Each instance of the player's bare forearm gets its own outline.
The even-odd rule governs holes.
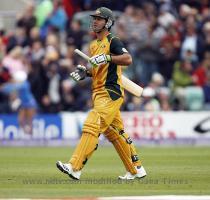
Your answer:
[[[125,53],[121,55],[111,55],[111,62],[112,62],[118,65],[128,66],[128,65],[132,64],[132,58],[130,54],[129,53]]]

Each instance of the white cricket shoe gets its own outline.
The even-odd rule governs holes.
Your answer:
[[[132,175],[130,172],[125,172],[127,173],[123,176],[119,176],[118,178],[122,180],[134,180],[136,178],[142,178],[146,176],[147,174],[143,166],[139,167],[140,168],[136,167],[135,167],[137,171],[137,174]]]
[[[65,164],[60,161],[57,161],[56,164],[57,168],[62,172],[69,175],[70,178],[78,180],[80,179],[81,171],[82,170],[78,171],[73,171],[72,166],[71,164],[67,163]]]

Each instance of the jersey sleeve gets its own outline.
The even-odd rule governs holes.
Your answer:
[[[125,47],[123,43],[121,42],[119,38],[115,37],[111,40],[110,49],[110,53],[116,55],[121,55],[125,53],[129,53],[128,52]]]

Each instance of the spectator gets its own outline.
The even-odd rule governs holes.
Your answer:
[[[72,21],[71,21],[69,26],[67,30],[66,39],[66,43],[69,45],[74,45],[76,48],[81,49],[84,42],[84,37],[87,33],[84,32],[81,28],[81,22],[79,21],[74,20]]]
[[[79,3],[80,3],[79,1],[69,0],[63,0],[63,4],[64,8],[69,20],[71,21],[73,17],[74,13],[77,13],[75,12],[80,10]]]
[[[53,3],[53,9],[46,19],[42,27],[42,33],[44,36],[51,30],[53,30],[57,32],[63,32],[65,29],[67,21],[67,17],[65,12],[62,6],[62,4],[61,0],[54,0]]]
[[[161,6],[160,9],[160,13],[158,17],[158,22],[161,26],[166,28],[170,25],[174,23],[175,23],[176,19],[175,18],[170,12],[170,7],[166,4],[165,4]]]
[[[8,52],[13,49],[13,48],[17,46],[26,47],[29,43],[26,33],[26,30],[25,29],[21,27],[18,27],[15,29],[15,33],[12,33],[8,38],[7,47],[6,51],[7,49],[7,53]]]
[[[3,59],[6,53],[6,46],[4,42],[4,38],[3,35],[0,35],[0,61]]]
[[[46,74],[45,90],[43,95],[42,98],[42,103],[41,105],[44,112],[46,112],[53,113],[58,112],[61,110],[61,106],[60,85],[60,80],[61,82],[59,71],[60,68],[58,60],[59,59],[59,55],[57,50],[52,46],[47,46],[45,57],[42,64],[43,65],[42,68]]]
[[[181,47],[181,58],[184,59],[190,59],[190,61],[196,63],[202,59],[204,49],[204,45],[203,40],[199,34],[198,34],[196,25],[195,20],[193,17],[188,17],[186,23],[186,32],[184,36],[183,37],[183,41]],[[190,52],[190,57],[189,55]]]
[[[52,11],[53,9],[53,5],[51,0],[44,0],[39,3],[41,4],[38,4],[36,8],[35,15],[37,19],[37,23],[38,27],[42,27],[44,23],[46,20],[46,19]]]
[[[30,48],[31,46],[34,41],[38,41],[39,39],[43,44],[44,42],[44,41],[41,37],[40,33],[40,29],[37,27],[33,27],[30,31],[28,39],[29,40],[28,45]]]
[[[160,87],[158,91],[157,92],[157,98],[160,104],[160,109],[163,111],[171,111],[172,109],[171,105],[170,104],[170,89],[167,87]]]
[[[208,75],[210,72],[210,52],[205,52],[205,55],[203,61],[202,61],[200,66],[193,72],[193,75],[192,75],[195,81],[195,85],[202,87],[205,85],[207,85],[208,79]]]
[[[11,111],[8,101],[9,103],[9,99],[8,96],[4,94],[4,93],[0,91],[0,113],[5,113],[3,112],[10,113]],[[3,63],[0,63],[0,89],[3,83],[4,84],[10,80],[11,78],[11,74],[10,74],[8,69],[1,64]]]
[[[156,72],[152,74],[152,77],[150,83],[148,85],[156,91],[158,91],[160,87],[162,87],[164,84],[164,77],[159,73]]]
[[[0,90],[4,93],[10,95],[10,100],[12,100],[12,105],[11,103],[12,110],[16,111],[17,108],[18,114],[18,120],[20,128],[22,129],[24,133],[28,134],[32,134],[32,123],[34,115],[36,114],[37,104],[30,89],[30,85],[28,81],[27,80],[27,74],[23,71],[18,71],[11,76],[13,76],[13,80],[2,85],[1,86]]]
[[[35,62],[40,60],[43,59],[43,58],[45,54],[45,50],[41,40],[34,40],[31,46],[30,56],[30,60],[31,62]]]
[[[208,70],[207,78],[207,82],[204,86],[203,88],[204,94],[204,99],[205,105],[204,105],[206,109],[210,110],[210,73]]]
[[[16,73],[18,71],[23,71],[27,72],[28,70],[27,66],[24,63],[23,57],[24,59],[23,51],[22,47],[18,46],[17,46],[9,52],[2,61],[2,63],[5,67],[9,69],[9,70],[12,75]]]
[[[156,96],[155,90],[154,89],[150,87],[146,87],[144,90],[142,95],[144,98],[141,104],[142,110],[143,111],[158,111],[160,110],[160,106],[159,102],[156,98],[155,96]]]
[[[59,53],[60,49],[60,43],[58,35],[54,33],[48,33],[48,35],[46,37],[46,42],[45,46],[48,47],[46,46],[51,46],[57,50]]]
[[[204,100],[206,104],[209,104],[210,102],[210,53],[208,50],[205,54],[204,59],[199,67],[194,71],[193,76],[195,80],[195,84],[198,86],[202,87],[204,95]],[[210,107],[205,105],[206,109],[209,109]]]
[[[180,35],[177,29],[177,24],[170,24],[166,29],[166,33],[162,38],[160,42],[160,55],[161,53],[159,67],[160,72],[164,77],[166,81],[166,84],[169,84],[168,83],[171,79],[172,78],[173,66],[175,62],[179,56],[179,52],[181,44],[181,40]]]
[[[34,26],[35,28],[36,22],[36,18],[34,14],[35,6],[33,2],[31,1],[29,1],[23,13],[20,14],[17,18],[16,25],[17,27],[21,27],[25,29],[27,36],[29,36],[30,31]]]
[[[175,63],[173,72],[172,76],[173,86],[172,91],[174,91],[173,95],[173,103],[176,111],[177,110],[184,110],[185,108],[185,88],[194,84],[195,82],[195,80],[191,74],[193,69],[192,63],[187,60],[183,60]]]
[[[187,60],[183,60],[175,63],[173,72],[172,77],[173,85],[174,89],[178,88],[179,87],[185,87],[193,85],[195,82],[191,74],[193,69],[191,62],[190,62]]]
[[[205,44],[205,51],[210,51],[210,21],[208,21],[204,24],[203,29]]]

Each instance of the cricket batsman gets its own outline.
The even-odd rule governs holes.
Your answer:
[[[58,169],[72,178],[79,180],[80,178],[82,169],[95,150],[97,150],[100,133],[103,133],[109,141],[113,144],[125,167],[127,173],[123,176],[119,176],[119,179],[128,180],[132,180],[136,178],[142,178],[146,176],[146,172],[139,159],[133,143],[129,136],[124,130],[123,124],[120,112],[120,108],[123,102],[124,91],[123,91],[121,79],[122,70],[122,66],[127,66],[131,64],[132,60],[131,56],[126,49],[120,39],[113,35],[110,31],[111,28],[114,24],[114,19],[113,12],[109,9],[105,7],[101,7],[96,10],[94,14],[91,14],[91,28],[95,33],[97,38],[91,42],[89,50],[91,59],[89,61],[92,66],[90,70],[84,66],[78,65],[75,71],[69,75],[76,81],[84,80],[88,76],[92,77],[92,92],[93,108],[89,113],[83,127],[81,139],[68,163],[63,163],[58,160],[56,164]]]

